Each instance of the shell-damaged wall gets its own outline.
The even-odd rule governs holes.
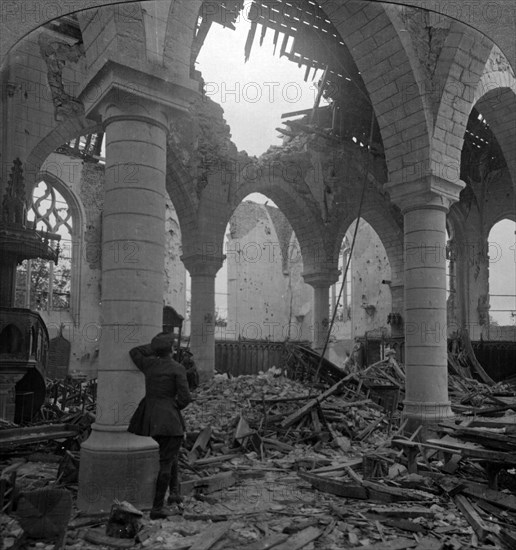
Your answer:
[[[229,339],[237,338],[283,340],[287,338],[294,340],[311,340],[313,288],[305,283],[302,276],[303,262],[296,237],[286,219],[279,209],[272,206],[245,201],[238,206],[231,219],[226,249],[228,268],[228,311],[227,326],[223,329],[221,337]],[[337,319],[332,334],[330,347],[336,350],[330,354],[336,360],[344,359],[351,338],[376,329],[387,328],[387,318],[391,310],[391,295],[388,284],[382,284],[383,279],[389,281],[391,272],[386,252],[377,234],[369,224],[362,222],[353,256],[352,271],[352,328],[349,319]],[[340,346],[335,347],[336,342],[345,342],[346,346],[339,352]]]

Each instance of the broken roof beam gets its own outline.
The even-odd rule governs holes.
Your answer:
[[[308,108],[310,109],[306,109],[292,112],[284,113],[281,116],[282,119],[292,116],[304,116],[308,115],[312,112],[312,108]],[[323,109],[326,110],[330,108],[331,107],[327,105],[325,106],[319,107],[319,109]]]

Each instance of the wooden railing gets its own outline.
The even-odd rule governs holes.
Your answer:
[[[478,360],[482,365],[490,376],[496,381],[500,381],[510,377],[515,378],[516,372],[514,366],[516,362],[516,342],[512,341],[473,341],[472,346]]]
[[[281,367],[284,360],[285,346],[283,342],[273,342],[262,340],[242,340],[238,341],[216,341],[215,346],[215,368],[218,373],[227,373],[232,376],[257,374],[261,371],[265,372],[272,367]]]

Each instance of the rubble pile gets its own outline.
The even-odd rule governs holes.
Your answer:
[[[151,520],[128,503],[115,503],[116,518],[105,515],[84,516],[73,510],[65,532],[60,532],[61,549],[148,548],[163,550],[220,550],[225,549],[274,550],[335,550],[357,548],[361,550],[419,550],[516,549],[516,477],[513,469],[516,462],[516,398],[510,385],[489,385],[452,375],[454,417],[438,426],[436,434],[422,436],[421,426],[408,437],[403,435],[406,422],[400,418],[405,369],[391,356],[367,368],[344,370],[321,364],[308,351],[292,350],[283,369],[275,368],[255,376],[228,377],[220,374],[194,391],[194,401],[183,412],[188,432],[181,455],[181,492],[185,499],[184,511],[166,520]],[[16,454],[13,449],[2,463],[2,528],[7,534],[6,541],[14,542],[23,531],[11,497],[16,483],[22,489],[76,492],[78,456],[66,450],[68,468],[63,467],[64,458],[54,462],[47,458],[44,469],[29,454]],[[38,547],[53,549],[53,543],[37,542]],[[64,410],[60,420],[68,414],[83,415]],[[61,503],[63,494],[51,493]]]

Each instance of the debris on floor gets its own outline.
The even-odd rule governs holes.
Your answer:
[[[391,356],[363,370],[344,371],[330,364],[319,365],[318,355],[290,345],[285,366],[254,376],[217,376],[194,391],[195,401],[183,412],[188,430],[180,458],[184,512],[163,520],[149,520],[148,511],[135,509],[131,503],[114,503],[110,515],[85,516],[73,508],[60,549],[145,548],[175,550],[269,549],[282,550],[308,549],[417,550],[516,549],[516,399],[513,386],[489,385],[450,373],[452,407],[457,416],[439,425],[435,434],[422,440],[420,428],[407,438],[400,413],[404,382],[404,368]],[[63,491],[75,497],[79,459],[76,443],[87,433],[91,411],[63,410],[58,424],[0,428],[0,447],[3,451],[0,493],[0,527],[4,534],[4,549],[11,548],[26,535],[26,514],[18,494],[28,495],[28,502],[42,503],[37,491]],[[27,548],[57,548],[60,542],[41,540],[25,543]],[[20,445],[13,444],[11,430],[19,430]],[[41,518],[51,517],[38,503]]]

